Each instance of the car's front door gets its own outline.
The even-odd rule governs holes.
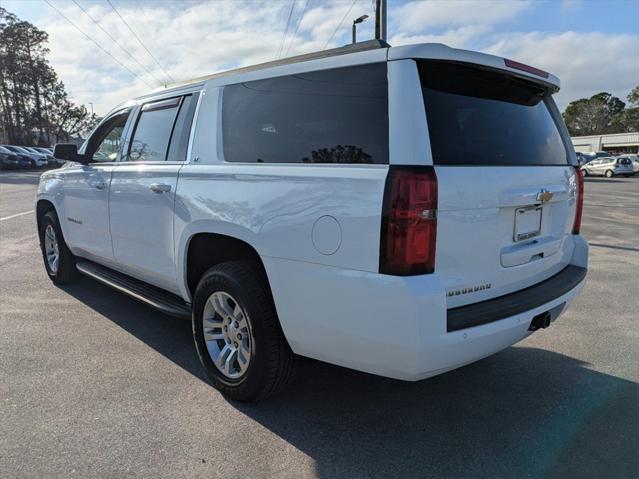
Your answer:
[[[110,194],[110,227],[114,254],[120,271],[151,284],[178,293],[176,277],[173,234],[174,207],[178,173],[185,161],[193,115],[197,101],[196,93],[144,103],[140,108],[121,162],[113,171]]]
[[[96,129],[79,152],[90,158],[90,164],[75,163],[61,171],[64,179],[63,198],[63,217],[59,220],[65,223],[65,236],[71,250],[75,255],[109,265],[115,264],[109,229],[109,208],[108,201],[111,176],[121,152],[121,144],[125,134],[131,109],[124,109],[111,115]]]

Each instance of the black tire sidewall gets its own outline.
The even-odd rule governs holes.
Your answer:
[[[46,272],[50,279],[57,283],[66,283],[73,279],[75,275],[75,261],[73,256],[66,245],[59,223],[57,215],[54,211],[48,211],[42,218],[40,225],[40,246]],[[46,255],[44,240],[44,235],[48,225],[52,226],[55,232],[59,251],[59,258],[58,269],[55,273],[50,270]]]
[[[199,284],[194,298],[192,319],[193,333],[197,353],[208,377],[215,387],[223,393],[229,394],[236,399],[251,398],[259,394],[266,371],[267,358],[266,354],[267,344],[262,340],[268,338],[268,332],[264,330],[264,323],[259,319],[264,313],[268,314],[255,298],[255,291],[249,291],[263,287],[257,280],[251,285],[241,284],[236,277],[224,268],[225,264],[207,271]],[[250,364],[245,374],[236,380],[226,378],[215,366],[208,352],[204,338],[203,325],[203,313],[206,301],[216,291],[226,292],[238,301],[248,318],[249,327],[251,331],[252,341]]]

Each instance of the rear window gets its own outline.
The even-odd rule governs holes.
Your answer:
[[[230,162],[269,163],[332,163],[355,164],[388,163],[388,109],[386,63],[381,63],[344,68],[304,73],[226,86],[223,93],[223,148],[225,160]]]
[[[419,62],[419,68],[434,164],[442,165],[501,165],[514,166],[537,165],[568,165],[567,150],[551,112],[552,100],[543,88],[533,83],[504,74],[453,63],[441,62]]]

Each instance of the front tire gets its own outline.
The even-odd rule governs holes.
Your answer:
[[[75,258],[68,248],[64,240],[57,216],[54,211],[48,211],[42,218],[40,222],[40,244],[46,271],[50,279],[57,284],[65,284],[71,282],[77,278],[78,274],[75,264]]]
[[[259,401],[282,389],[293,375],[294,356],[281,330],[266,278],[254,263],[243,261],[235,261],[220,264],[208,270],[200,280],[194,297],[192,319],[194,341],[199,358],[212,385],[227,397],[240,401]]]
[[[606,178],[612,178],[614,174],[612,170],[606,170],[605,174]]]

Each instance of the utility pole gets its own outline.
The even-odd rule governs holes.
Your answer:
[[[385,41],[387,40],[387,0],[376,0],[376,5],[375,12],[376,16],[375,21],[375,39]]]

